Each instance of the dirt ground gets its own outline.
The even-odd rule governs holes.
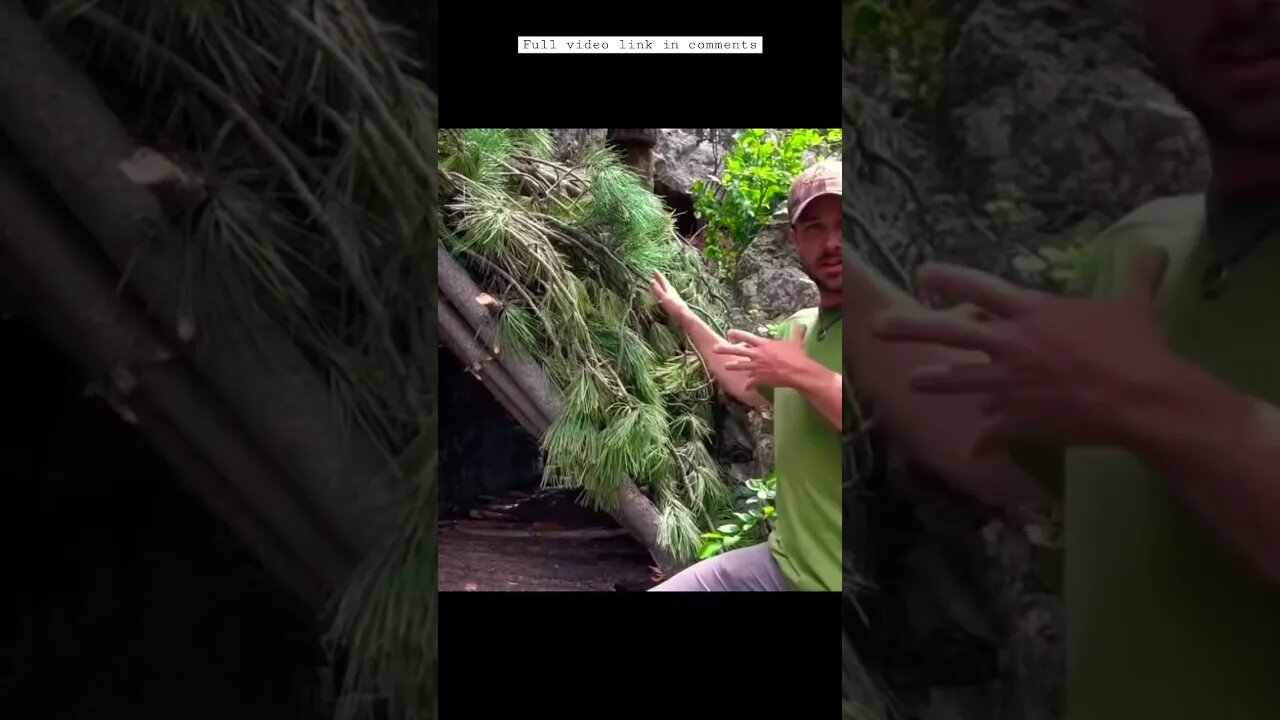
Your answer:
[[[561,491],[513,492],[487,497],[474,507],[445,509],[440,519],[439,588],[443,591],[643,591],[654,585],[648,553],[608,516],[577,505],[574,493]]]

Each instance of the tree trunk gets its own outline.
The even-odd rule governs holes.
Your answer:
[[[52,48],[18,2],[0,2],[0,108],[0,132],[12,141],[14,149],[48,185],[99,244],[150,313],[160,320],[167,340],[193,321],[184,305],[187,251],[171,228],[159,200],[147,188],[131,181],[121,169],[139,150],[85,76]],[[387,531],[384,484],[387,467],[367,438],[348,432],[326,383],[281,330],[255,348],[236,347],[217,337],[202,337],[190,350],[197,369],[280,471],[293,492],[305,498],[339,532],[343,568],[364,557]]]
[[[654,187],[654,164],[653,149],[657,140],[657,129],[608,129],[606,133],[606,141],[624,157],[628,165],[635,169],[646,189],[652,191]]]

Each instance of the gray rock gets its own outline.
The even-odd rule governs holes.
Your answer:
[[[552,144],[555,155],[562,158],[573,158],[589,144],[603,142],[605,138],[606,129],[574,128],[576,129],[554,129],[550,131],[552,138]]]
[[[756,333],[763,332],[766,325],[783,319],[802,309],[816,306],[819,298],[816,286],[803,270],[789,236],[788,225],[784,207],[757,236],[740,257],[736,276],[731,288],[730,321],[732,327]],[[766,411],[737,408],[732,412],[736,425],[748,436],[752,452],[754,477],[759,477],[773,469],[773,453],[772,416]]]
[[[654,148],[655,158],[655,187],[660,187],[665,192],[689,194],[695,181],[718,176],[725,155],[733,146],[732,135],[736,130],[704,129],[661,129],[658,135],[658,141]]]
[[[779,212],[742,253],[733,285],[730,318],[733,326],[754,332],[760,326],[783,319],[799,310],[817,305],[819,297],[817,287],[804,271],[790,239],[785,210]]]
[[[1001,229],[1004,239],[1036,245],[1096,228],[1157,196],[1196,191],[1208,180],[1207,157],[1196,121],[1147,73],[1144,60],[1132,48],[1132,27],[1118,3],[1097,2],[1084,5],[1053,0],[986,0],[962,24],[952,56],[955,66],[966,70],[952,74],[949,96],[957,100],[949,110],[949,127],[943,142],[951,162],[947,173],[966,193],[973,208],[998,199],[1024,206],[1037,216],[1034,224]],[[966,248],[948,248],[953,253],[963,253]]]
[[[737,129],[660,129],[653,151],[654,167],[654,190],[674,214],[678,233],[693,245],[700,248],[703,242],[702,232],[705,222],[696,217],[692,189],[695,182],[719,176],[724,156],[732,149]]]

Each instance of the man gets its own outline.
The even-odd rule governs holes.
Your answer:
[[[810,168],[794,181],[789,198],[790,237],[805,270],[819,288],[820,307],[799,311],[785,322],[782,339],[768,340],[740,330],[730,330],[727,343],[689,309],[661,273],[655,276],[652,289],[660,305],[679,324],[717,382],[730,395],[751,406],[773,405],[776,473],[778,477],[775,526],[767,543],[732,550],[689,567],[654,589],[658,591],[837,591],[841,589],[842,505],[840,433],[842,421],[841,332],[842,294],[842,165],[825,161]]]
[[[1214,177],[1206,196],[1157,200],[1123,219],[1099,239],[1101,266],[1085,283],[1088,298],[1056,297],[1015,287],[988,275],[951,266],[929,266],[920,273],[920,294],[934,305],[973,305],[980,313],[923,308],[859,262],[846,262],[850,291],[846,297],[854,382],[870,396],[904,449],[961,489],[995,502],[1020,503],[1029,499],[1027,472],[1063,494],[1065,514],[1065,599],[1067,655],[1067,715],[1070,719],[1257,720],[1280,715],[1280,409],[1280,326],[1265,318],[1280,307],[1280,2],[1259,0],[1144,0],[1136,4],[1153,56],[1182,101],[1198,116],[1209,142]]]

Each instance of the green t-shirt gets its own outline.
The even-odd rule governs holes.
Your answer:
[[[771,400],[773,412],[777,485],[775,525],[769,539],[771,551],[783,574],[794,589],[804,591],[840,591],[842,587],[842,528],[841,435],[797,390],[783,388],[760,388],[761,393]],[[785,325],[785,337],[791,338],[798,324],[806,327],[805,346],[807,355],[838,374],[842,367],[842,339],[841,308],[803,310],[790,317]]]
[[[1067,717],[1073,720],[1206,720],[1259,720],[1280,716],[1280,589],[1264,584],[1224,552],[1223,546],[1165,478],[1156,475],[1131,454],[1103,448],[1069,448],[1062,466],[1044,473],[1051,482],[1060,483],[1065,509],[1065,599],[1067,650]],[[1098,262],[1082,290],[1102,298],[1119,292],[1127,254],[1139,246],[1160,245],[1170,251],[1171,263],[1162,292],[1167,340],[1176,353],[1249,395],[1280,403],[1280,325],[1271,325],[1280,303],[1280,202],[1208,206],[1203,195],[1157,200],[1122,220],[1099,239]],[[1216,300],[1204,300],[1202,281],[1213,259],[1230,256],[1233,249],[1267,231],[1272,236],[1255,246],[1231,272],[1224,291]],[[1040,467],[1053,453],[1039,450]]]

